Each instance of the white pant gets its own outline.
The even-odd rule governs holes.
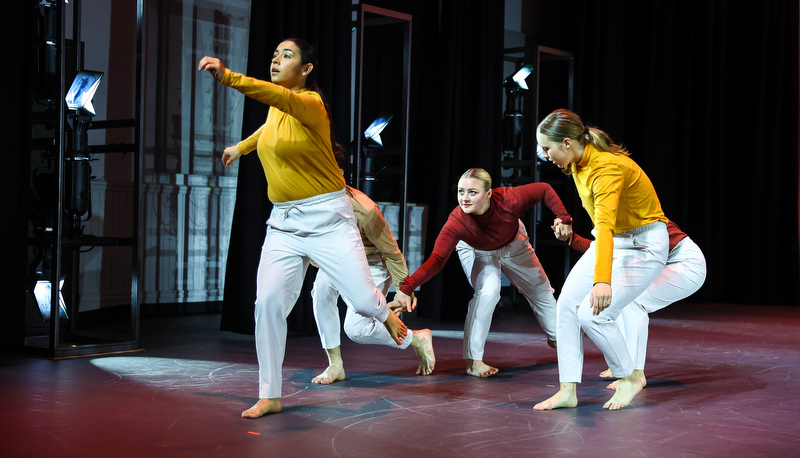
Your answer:
[[[634,369],[634,363],[628,351],[625,340],[615,320],[626,306],[647,289],[661,273],[666,263],[669,242],[665,223],[657,222],[624,233],[616,234],[613,239],[614,244],[611,281],[612,297],[610,306],[593,317],[590,302],[595,264],[595,241],[571,270],[564,284],[557,308],[558,360],[560,383],[581,383],[583,365],[583,347],[582,330],[587,334],[604,355],[607,364],[615,377],[620,378],[631,374]]]
[[[544,331],[550,340],[556,340],[556,303],[551,285],[530,243],[524,224],[520,220],[518,235],[508,245],[493,251],[476,250],[461,240],[456,247],[464,272],[475,292],[468,306],[468,311],[465,323],[463,352],[465,359],[483,360],[484,349],[494,310],[501,297],[501,272],[505,274],[511,282],[527,300]]]
[[[323,349],[332,349],[340,346],[339,314],[338,303],[339,291],[325,272],[321,270],[317,273],[312,291],[313,309]],[[346,300],[347,309],[344,324],[344,330],[350,339],[361,344],[374,344],[390,346],[395,348],[406,349],[410,344],[414,336],[409,329],[402,345],[398,345],[390,335],[383,324],[375,318],[364,316],[356,313],[353,306]],[[379,253],[372,253],[367,259],[375,286],[386,296],[391,283],[391,279],[388,269]]]
[[[343,296],[360,313],[385,321],[389,313],[384,296],[373,283],[349,198],[343,190],[297,201],[274,204],[269,220],[258,269],[255,308],[255,339],[259,368],[259,398],[279,398],[281,393],[282,375],[281,371],[285,350],[287,331],[287,318],[298,298],[309,261],[313,261],[328,274]]]
[[[696,292],[704,283],[706,276],[706,262],[701,249],[688,237],[684,237],[669,253],[666,265],[659,277],[638,297],[629,306],[624,308],[618,319],[619,324],[627,343],[629,352],[634,361],[635,369],[644,370],[648,337],[649,314],[661,309]]]

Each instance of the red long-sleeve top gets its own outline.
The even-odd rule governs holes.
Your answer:
[[[504,247],[516,237],[519,229],[519,218],[526,211],[543,201],[553,214],[566,223],[571,223],[571,218],[557,194],[548,183],[533,183],[516,187],[493,188],[488,211],[482,215],[466,214],[460,207],[456,207],[451,213],[436,239],[432,254],[414,274],[406,279],[399,291],[409,295],[419,286],[425,283],[442,269],[458,242],[462,240],[477,250],[490,251]]]

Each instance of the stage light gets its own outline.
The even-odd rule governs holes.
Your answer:
[[[531,73],[533,69],[533,65],[529,64],[525,64],[512,75],[506,78],[503,85],[506,93],[506,109],[504,113],[503,134],[503,144],[505,150],[515,150],[521,146],[521,136],[523,127],[522,99],[520,96],[522,91],[529,90],[525,80]]]
[[[393,116],[389,115],[390,116],[381,116],[374,120],[368,128],[364,132],[365,138],[368,143],[372,142],[373,146],[384,146],[380,137],[380,133],[384,130]]]
[[[49,320],[51,316],[51,282],[47,280],[37,280],[33,293],[36,300],[43,320]],[[61,292],[64,282],[64,277],[62,276],[59,282],[59,317],[64,318],[68,318],[65,302]]]
[[[511,78],[521,89],[527,90],[529,89],[526,83],[525,84],[525,79],[529,76],[533,69],[533,65],[529,64],[526,64],[515,73]]]
[[[363,168],[364,174],[360,188],[364,193],[375,199],[375,183],[377,180],[377,172],[375,163],[379,148],[383,147],[383,143],[380,134],[386,127],[393,116],[391,115],[381,115],[373,121],[370,125],[364,132],[365,140],[363,150],[364,163]]]
[[[67,197],[65,201],[65,212],[69,215],[71,222],[70,227],[71,235],[82,234],[81,217],[91,211],[91,193],[90,184],[91,174],[90,157],[88,153],[88,131],[90,127],[92,118],[96,113],[92,103],[92,99],[103,77],[103,72],[87,70],[82,70],[77,73],[65,98],[65,102],[70,110],[68,121],[71,131],[70,149],[65,156],[65,192]]]
[[[94,117],[96,113],[92,104],[92,99],[97,89],[104,74],[101,72],[86,70],[82,70],[76,75],[66,96],[65,100],[69,109],[77,111],[83,110]]]

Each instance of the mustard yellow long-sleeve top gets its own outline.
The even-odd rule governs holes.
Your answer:
[[[628,156],[600,151],[591,145],[587,145],[582,159],[579,163],[570,165],[570,171],[584,207],[593,221],[596,234],[595,241],[596,256],[595,260],[594,283],[611,283],[611,269],[613,257],[613,236],[657,221],[668,222],[651,181],[642,169]]]
[[[333,155],[330,134],[330,123],[322,98],[318,93],[304,89],[296,92],[275,84],[249,77],[226,69],[221,83],[271,107],[265,123],[257,131],[237,145],[239,152],[246,155],[256,149],[263,167],[268,185],[268,198],[273,202],[282,202],[298,200],[344,189],[345,182]]]

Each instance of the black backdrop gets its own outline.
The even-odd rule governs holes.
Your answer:
[[[800,301],[800,249],[798,241],[798,7],[797,1],[730,2],[722,0],[686,1],[659,0],[655,1],[581,1],[524,3],[530,41],[576,52],[576,111],[631,149],[633,156],[653,180],[666,213],[699,244],[706,256],[709,270],[705,286],[691,299],[695,301],[755,304],[796,304]]]
[[[502,94],[494,87],[502,78],[500,66],[490,64],[502,60],[503,8],[497,9],[494,2],[458,1],[431,2],[423,0],[407,1],[390,0],[366,2],[371,5],[412,15],[412,74],[410,183],[409,201],[428,204],[430,208],[427,254],[436,234],[455,204],[452,188],[459,174],[468,167],[478,166],[492,170],[499,145],[500,120],[492,115],[500,109]],[[252,3],[248,75],[267,79],[268,63],[275,45],[286,37],[297,36],[318,46],[320,60],[318,76],[321,88],[331,102],[340,142],[347,143],[349,130],[351,1],[289,0]],[[221,329],[245,333],[253,333],[253,301],[255,297],[255,274],[269,208],[262,171],[255,154],[241,160],[226,276]],[[452,258],[443,274],[433,279],[420,293],[420,314],[437,318],[462,315],[471,292],[457,261]],[[309,293],[313,267],[289,321],[290,330],[305,331],[314,329]],[[257,103],[246,101],[243,137],[252,132],[265,120],[266,110]],[[453,308],[441,307],[443,302],[454,304]],[[428,187],[418,183],[434,183]],[[446,44],[439,43],[446,36]]]
[[[798,3],[791,1],[731,2],[723,0],[650,1],[575,0],[523,2],[523,27],[530,45],[544,45],[576,53],[575,109],[588,123],[600,127],[629,148],[655,184],[665,210],[704,250],[710,270],[705,286],[690,299],[696,302],[720,302],[773,305],[800,303],[800,251],[798,221]],[[364,3],[413,15],[410,186],[409,201],[429,205],[426,256],[437,233],[456,203],[452,186],[466,168],[480,166],[498,176],[502,106],[503,2],[468,0],[383,0]],[[281,39],[296,35],[319,46],[319,83],[331,102],[341,141],[347,139],[349,116],[350,1],[281,0],[253,3],[248,75],[265,78],[271,52]],[[241,161],[225,288],[222,329],[252,333],[252,303],[255,296],[255,275],[268,207],[260,164],[254,154]],[[462,319],[471,291],[454,256],[443,270],[420,291],[420,315],[438,319]],[[313,329],[306,287],[289,327]],[[244,136],[264,122],[265,108],[246,102]]]

